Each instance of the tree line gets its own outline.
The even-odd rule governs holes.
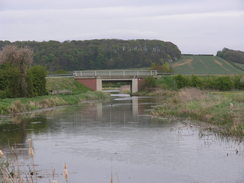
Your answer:
[[[68,70],[93,69],[116,69],[133,68],[148,67],[154,64],[163,64],[167,62],[172,62],[178,60],[181,56],[181,52],[176,45],[170,42],[166,42],[157,40],[130,40],[104,39],[102,40],[72,41],[66,41],[62,42],[56,41],[45,41],[41,42],[31,41],[18,41],[14,42],[4,41],[0,41],[0,49],[7,45],[15,45],[18,47],[23,48],[27,47],[32,49],[34,53],[33,56],[33,65],[42,65],[47,67],[49,71],[62,70]]]
[[[217,53],[217,57],[218,56],[226,60],[242,64],[244,64],[244,53],[243,51],[228,49],[229,48],[226,48],[222,49],[222,51],[218,51]]]

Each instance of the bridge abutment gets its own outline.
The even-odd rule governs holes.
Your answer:
[[[85,86],[90,89],[94,91],[98,90],[97,89],[97,79],[95,78],[76,78],[77,81]]]

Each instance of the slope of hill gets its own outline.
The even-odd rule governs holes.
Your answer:
[[[181,59],[172,65],[175,72],[175,73],[182,74],[244,74],[244,64],[238,64],[231,62],[229,62],[219,57],[215,56],[192,55],[186,56],[183,55]]]

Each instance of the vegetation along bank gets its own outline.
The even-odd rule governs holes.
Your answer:
[[[206,122],[209,126],[209,129],[215,130],[225,135],[228,135],[242,137],[244,136],[244,80],[242,75],[234,76],[185,76],[180,75],[176,76],[171,76],[163,77],[157,80],[152,78],[147,78],[145,85],[144,91],[137,93],[140,95],[162,96],[161,104],[153,109],[151,113],[155,116],[166,117],[174,117],[187,118],[193,120]]]
[[[87,88],[80,84],[72,78],[47,78],[47,90],[50,95],[38,96],[30,98],[6,98],[0,100],[0,115],[11,114],[31,111],[40,109],[44,109],[53,107],[57,106],[68,105],[78,104],[86,100],[97,100],[106,99],[110,97],[106,94],[101,92],[97,92],[91,91]]]

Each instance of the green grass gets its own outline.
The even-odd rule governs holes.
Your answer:
[[[244,91],[232,92],[212,92],[202,91],[195,88],[190,88],[177,91],[164,91],[167,97],[162,98],[162,104],[155,108],[152,112],[153,115],[158,116],[170,117],[174,116],[177,117],[188,118],[192,120],[202,121],[209,125],[209,129],[210,128],[219,132],[225,135],[244,137]]]
[[[53,91],[68,90],[72,91],[73,94],[82,93],[89,91],[91,90],[87,88],[83,85],[82,85],[72,78],[64,77],[48,77],[46,87],[48,91]]]
[[[173,68],[175,73],[178,74],[244,74],[244,70],[241,69],[244,68],[244,64],[237,64],[230,62],[227,61],[219,57],[215,56],[199,56],[195,55],[197,56],[182,56],[182,58],[178,61],[174,63],[173,64]]]

